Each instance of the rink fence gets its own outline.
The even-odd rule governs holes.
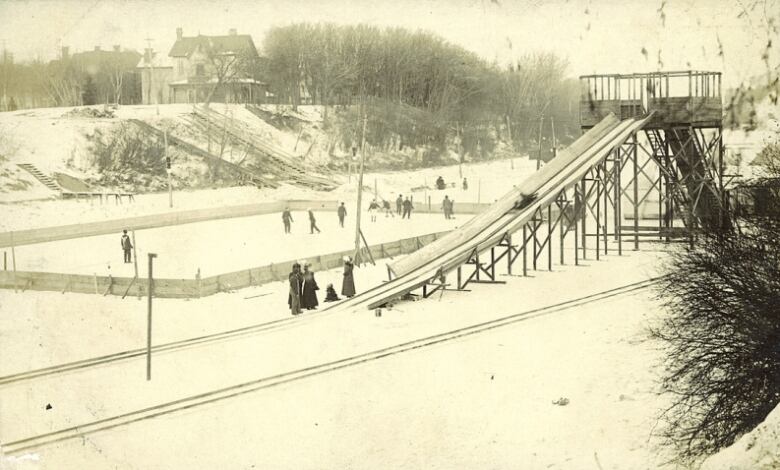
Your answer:
[[[148,289],[148,282],[146,278],[138,278],[56,273],[4,270],[0,270],[0,288],[11,289],[21,292],[29,290],[124,296],[146,296]],[[259,285],[286,280],[292,264],[298,260],[290,260],[199,279],[183,279],[155,278],[153,282],[154,296],[162,298],[197,298]],[[375,260],[409,254],[441,237],[448,232],[438,232],[369,246]],[[306,258],[314,271],[323,271],[337,268],[343,265],[343,256],[353,256],[353,249]],[[368,261],[368,255],[363,248],[362,258]],[[289,202],[289,207],[294,208],[293,202]],[[297,201],[306,204],[307,201]]]

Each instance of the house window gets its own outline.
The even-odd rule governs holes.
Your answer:
[[[205,75],[204,65],[202,64],[197,64],[196,67],[196,76],[201,76]]]

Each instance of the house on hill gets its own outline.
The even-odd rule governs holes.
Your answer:
[[[96,45],[93,50],[69,54],[69,47],[63,47],[60,59],[49,62],[51,67],[59,67],[67,69],[78,82],[82,90],[81,104],[87,105],[103,103],[136,104],[139,98],[136,94],[137,86],[139,79],[136,74],[135,65],[142,55],[133,50],[122,49],[119,45],[115,45],[111,50],[106,50]]]
[[[209,101],[251,103],[264,102],[266,95],[266,85],[254,78],[253,71],[259,57],[251,36],[237,34],[235,29],[231,29],[228,35],[220,36],[209,36],[201,35],[184,38],[182,28],[177,28],[177,38],[166,58],[149,52],[138,65],[142,72],[143,103],[193,103]]]

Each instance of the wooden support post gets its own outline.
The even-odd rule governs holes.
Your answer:
[[[634,147],[632,151],[633,169],[633,182],[632,186],[633,192],[633,209],[634,241],[634,251],[639,250],[639,209],[638,180],[639,176],[638,153],[636,145],[636,135],[633,136]],[[654,149],[651,150],[655,153]]]
[[[548,270],[552,272],[552,238],[553,234],[551,213],[552,205],[548,205],[547,210],[547,226],[548,230],[547,234],[548,262]]]
[[[138,275],[137,255],[136,248],[136,244],[135,231],[131,230],[132,243],[133,247],[133,257],[134,271],[134,275],[137,279]]]
[[[618,252],[619,256],[622,256],[622,238],[621,234],[622,216],[622,194],[621,171],[622,169],[620,149],[616,150],[616,157],[613,166],[613,184],[614,190],[613,201],[615,217],[614,227],[615,235],[618,245]]]
[[[153,253],[148,253],[148,291],[147,338],[147,343],[146,360],[147,370],[146,377],[147,381],[151,381],[151,354],[152,332],[152,309],[153,287],[153,260],[157,255]]]
[[[461,277],[462,279],[462,270],[460,265],[457,269],[457,288],[460,289],[462,288]]]
[[[585,177],[581,181],[581,194],[580,201],[581,199],[582,217],[581,223],[582,257],[583,259],[587,259],[587,254],[586,250],[587,244],[587,240],[586,221],[588,213],[587,200],[587,185]]]
[[[511,235],[507,234],[506,238],[507,244],[507,271],[510,276],[512,273],[513,249],[512,241],[511,239]]]
[[[565,220],[567,216],[566,215],[565,206],[562,202],[559,207],[560,212],[559,216],[560,252],[560,264],[563,265],[565,264],[564,259],[564,249],[565,235],[564,222],[569,220]]]
[[[496,265],[495,256],[495,247],[491,247],[491,276],[492,280],[496,280],[495,271],[495,263]]]
[[[574,206],[574,216],[572,221],[574,229],[574,246],[575,266],[578,266],[579,256],[579,241],[578,226],[579,224],[577,220],[581,206],[581,200],[579,192],[579,187],[576,183],[574,186],[574,195],[575,199]]]
[[[596,193],[595,197],[596,207],[596,212],[595,216],[596,220],[596,260],[600,260],[600,248],[601,226],[601,221],[600,212],[601,206],[600,202],[601,188],[601,179],[597,178],[594,182],[596,185]]]
[[[7,271],[7,253],[5,250],[3,253],[3,270],[6,271]]]
[[[528,242],[527,235],[527,223],[523,225],[523,243],[522,247],[523,253],[523,277],[527,276],[527,240]]]
[[[604,225],[603,229],[604,245],[604,255],[608,254],[608,241],[609,205],[609,187],[608,183],[609,179],[609,176],[607,168],[607,163],[606,158],[602,164],[603,168],[602,176],[603,174],[603,189],[604,215],[603,219]]]

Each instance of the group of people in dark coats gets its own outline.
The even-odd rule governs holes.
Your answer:
[[[293,263],[291,272],[288,277],[289,283],[289,287],[288,304],[291,310],[292,315],[297,315],[301,314],[303,309],[310,310],[316,309],[319,304],[316,291],[320,290],[314,276],[314,272],[310,270],[310,264],[305,261]],[[354,265],[350,257],[344,256],[344,268],[341,294],[349,298],[356,294],[353,271]],[[326,290],[326,295],[325,302],[329,302],[341,300],[338,296],[332,284],[328,284]]]
[[[396,200],[396,208],[397,214],[402,216],[402,218],[410,218],[412,210],[414,209],[412,202],[408,196],[404,199],[402,195],[399,194],[398,198]]]
[[[291,212],[289,208],[285,208],[282,213],[282,218],[284,229],[284,234],[291,234],[291,223],[294,222]],[[316,218],[312,209],[308,208],[307,210],[310,223],[310,234],[314,234],[314,232],[321,233],[321,231],[318,227],[316,222]],[[339,216],[341,220],[343,227],[343,217],[341,216],[341,212],[339,212]],[[346,215],[346,212],[343,213]]]

